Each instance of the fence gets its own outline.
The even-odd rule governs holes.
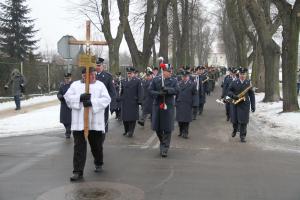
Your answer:
[[[0,96],[4,97],[7,96],[11,96],[11,90],[4,90],[4,86],[8,81],[11,73],[13,69],[19,69],[21,73],[25,76],[27,83],[25,89],[25,95],[34,94],[45,94],[49,93],[53,91],[57,91],[61,82],[62,82],[64,77],[64,73],[68,72],[72,73],[73,80],[77,80],[81,78],[81,69],[76,66],[72,65],[68,66],[64,65],[58,65],[54,63],[27,63],[19,62],[21,63],[8,62],[4,62],[0,60]]]

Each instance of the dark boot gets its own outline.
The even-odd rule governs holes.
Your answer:
[[[83,175],[78,173],[74,173],[70,178],[71,183],[72,182],[79,181],[83,179]]]
[[[142,121],[138,121],[138,124],[142,126],[144,126],[144,122]]]
[[[242,143],[245,143],[246,142],[245,137],[241,137],[241,139],[240,139]]]
[[[233,130],[232,135],[232,137],[235,137],[237,132],[236,130]]]
[[[94,172],[99,173],[97,172],[102,172],[103,170],[103,166],[101,165],[95,165],[95,169]]]

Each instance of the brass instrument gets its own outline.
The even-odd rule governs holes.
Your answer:
[[[238,95],[238,99],[237,100],[233,100],[232,103],[236,105],[241,102],[244,101],[246,101],[246,99],[245,95],[252,87],[251,83],[248,87],[239,94]]]
[[[211,79],[207,76],[207,77],[203,82],[202,80],[202,84],[203,84]]]

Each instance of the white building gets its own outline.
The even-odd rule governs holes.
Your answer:
[[[208,56],[208,65],[211,66],[211,65],[216,66],[227,66],[227,62],[225,53],[221,52],[210,52]]]
[[[213,45],[212,50],[208,55],[208,64],[209,66],[213,65],[214,66],[227,66],[227,63],[225,51],[225,46],[223,41],[221,40],[217,41]]]

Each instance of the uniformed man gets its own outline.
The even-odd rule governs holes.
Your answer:
[[[144,126],[144,123],[146,119],[148,114],[152,115],[152,112],[153,98],[149,91],[149,87],[153,79],[153,74],[151,68],[148,68],[146,72],[146,75],[145,80],[142,81],[143,94],[142,111],[142,116],[140,120],[137,122],[142,126]]]
[[[239,128],[240,134],[240,138],[241,142],[246,142],[245,137],[246,139],[247,129],[247,125],[249,121],[249,117],[250,107],[251,105],[251,111],[255,113],[255,95],[253,90],[251,84],[250,80],[247,80],[246,77],[247,69],[245,68],[240,68],[239,71],[239,79],[235,80],[230,84],[229,89],[228,95],[234,100],[237,101],[241,101],[238,103],[234,103],[231,110],[231,120],[233,127],[232,137],[235,137],[238,130]]]
[[[177,95],[179,90],[178,83],[176,79],[172,77],[171,70],[172,70],[170,65],[161,63],[160,66],[163,72],[161,76],[154,78],[149,88],[151,94],[154,98],[153,106],[152,111],[152,128],[156,133],[159,139],[160,143],[160,153],[162,157],[167,157],[171,139],[171,134],[174,129],[174,115],[175,95]]]
[[[115,111],[116,107],[116,92],[113,83],[113,79],[112,75],[104,70],[104,66],[103,65],[104,59],[100,57],[99,57],[96,62],[96,79],[102,82],[105,86],[111,98],[111,101],[110,106],[108,106],[105,110],[105,130],[106,134],[108,131],[108,127],[109,109],[111,112]]]
[[[117,72],[114,80],[114,87],[116,91],[116,100],[117,100],[119,101],[116,101],[115,113],[116,117],[114,117],[118,120],[121,120],[121,105],[120,100],[119,102],[120,98],[121,86],[122,76],[121,72]]]
[[[72,77],[71,73],[66,73],[64,76],[64,82],[61,83],[57,94],[57,98],[59,99],[61,103],[60,110],[60,124],[61,122],[64,126],[66,131],[65,132],[65,136],[68,140],[70,138],[71,134],[71,110],[67,105],[65,100],[63,96],[67,91],[72,83]]]
[[[196,84],[191,80],[190,79],[190,73],[187,71],[183,71],[182,74],[182,79],[179,83],[179,92],[176,98],[176,121],[178,121],[179,129],[179,136],[183,136],[182,137],[187,139],[188,138],[189,130],[189,124],[192,120],[193,102],[194,98],[197,94]]]
[[[222,88],[222,92],[221,99],[223,99],[225,103],[226,116],[226,120],[229,121],[230,119],[230,102],[226,101],[226,97],[228,96],[228,92],[229,86],[233,80],[233,74],[231,66],[229,69],[228,67],[228,74],[225,76],[221,86]]]
[[[136,122],[139,118],[139,107],[142,103],[142,88],[140,79],[139,79],[134,76],[135,68],[131,67],[130,67],[126,69],[127,73],[127,79],[122,81],[121,86],[121,94],[120,98],[121,102],[121,118],[123,121],[124,126],[124,130],[125,130],[123,134],[125,136],[132,137],[134,133]]]
[[[198,114],[201,115],[203,112],[204,106],[206,102],[206,94],[208,90],[209,92],[209,86],[208,82],[209,78],[205,72],[205,68],[204,66],[201,66],[197,67],[197,74],[199,77],[200,82],[201,80],[202,85],[202,89],[203,89],[202,93],[199,93],[199,104],[198,108],[199,110]]]

